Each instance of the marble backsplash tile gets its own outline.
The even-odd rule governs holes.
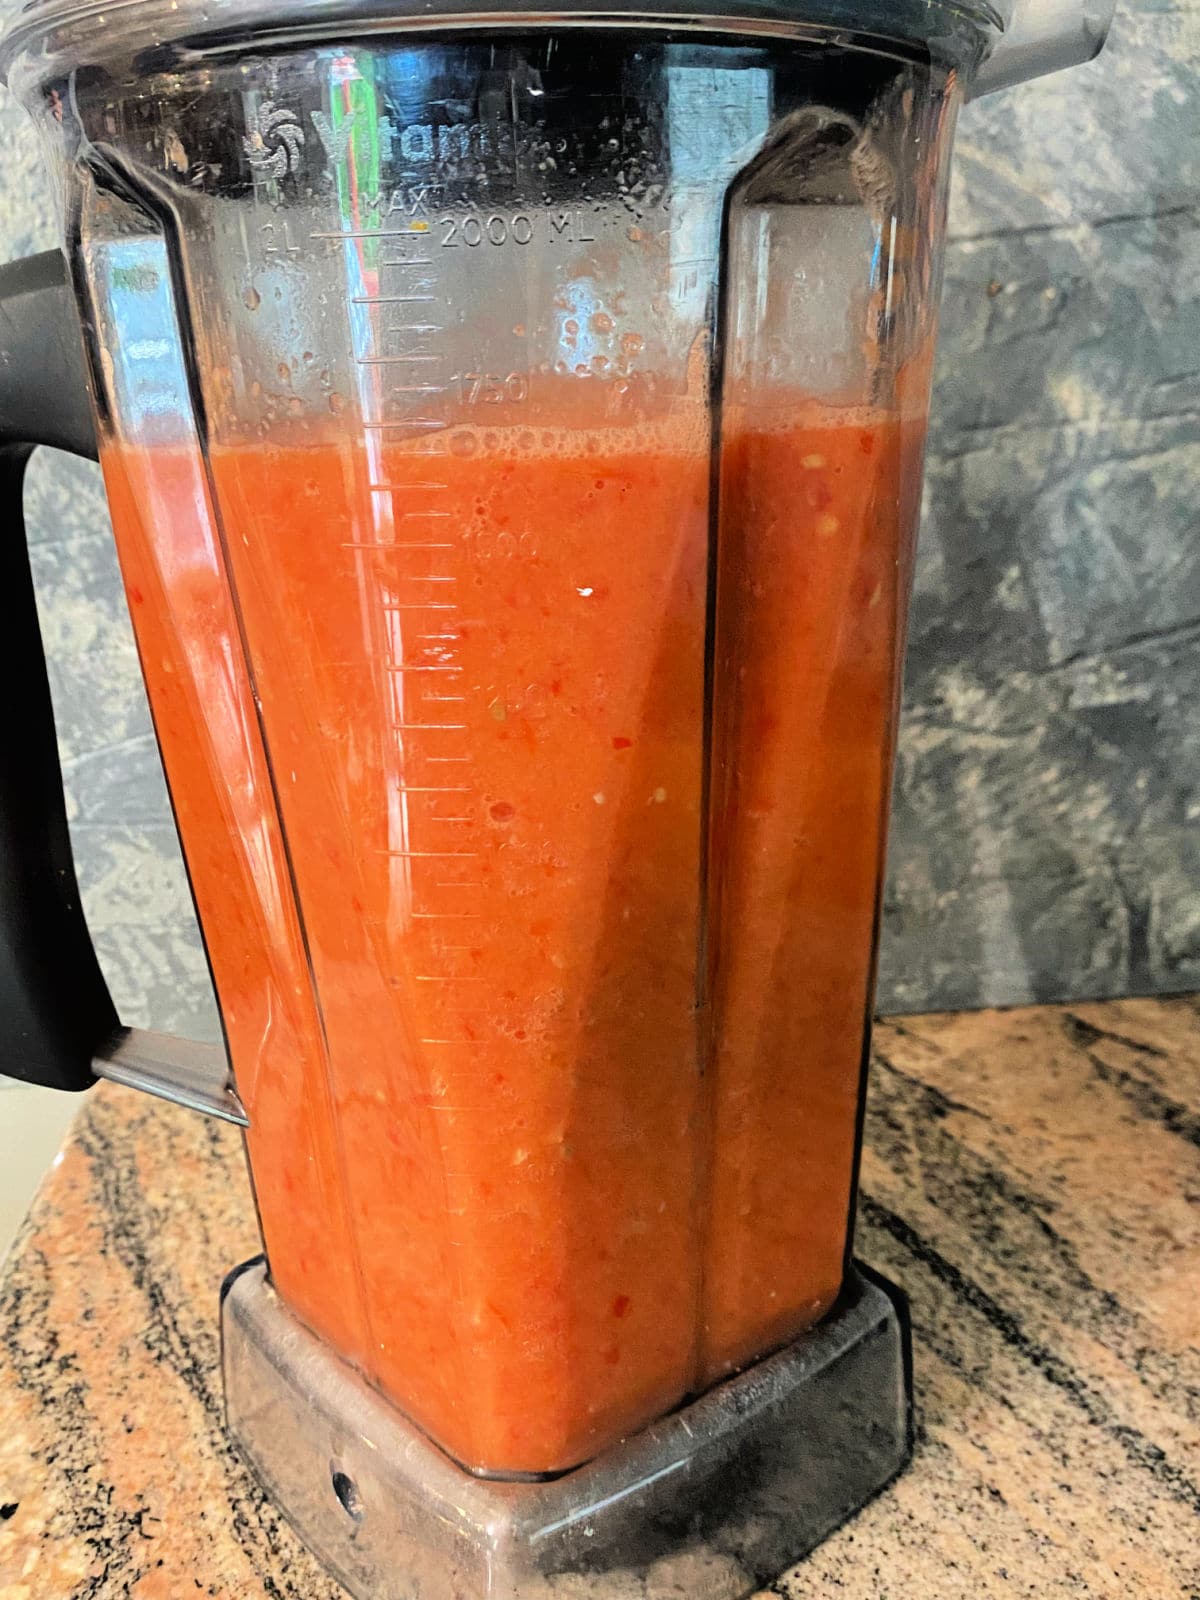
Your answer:
[[[969,106],[962,118],[929,449],[925,513],[912,610],[880,977],[884,1010],[1194,989],[1200,982],[1200,510],[1200,7],[1147,2],[1119,9],[1108,52],[1092,66]]]
[[[1200,6],[1147,0],[1120,10],[1109,52],[1093,66],[967,107],[961,123],[921,548],[914,595],[880,971],[880,1008],[908,1010],[1200,988],[1200,194]],[[81,883],[95,938],[124,1018],[132,1022],[214,1038],[218,1029],[118,582],[97,469],[43,452],[30,469],[27,508]],[[8,97],[0,104],[0,255],[18,255],[53,242],[49,204],[31,131]]]

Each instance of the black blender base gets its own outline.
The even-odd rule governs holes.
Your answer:
[[[860,1267],[851,1271],[839,1306],[817,1329],[577,1469],[552,1480],[529,1482],[477,1478],[454,1463],[294,1318],[274,1293],[260,1259],[230,1274],[222,1294],[223,1367],[229,1429],[266,1490],[311,1551],[357,1600],[676,1600],[736,1600],[779,1576],[883,1488],[905,1466],[911,1451],[910,1347],[906,1303],[900,1291]]]

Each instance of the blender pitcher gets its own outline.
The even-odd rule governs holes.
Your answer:
[[[105,1074],[243,1123],[266,1257],[230,1276],[222,1307],[229,1425],[285,1514],[356,1596],[667,1592],[731,1595],[776,1574],[890,1478],[909,1450],[905,1326],[899,1294],[850,1264],[850,1239],[890,777],[933,345],[951,133],[962,95],[1095,53],[1108,17],[1066,4],[1010,19],[983,0],[735,0],[734,5],[535,12],[328,0],[34,0],[3,45],[7,79],[34,115],[56,180],[68,280],[43,260],[7,270],[3,398],[8,491],[16,491],[30,440],[99,450],[142,667],[225,1030],[226,1053],[119,1027],[78,914],[43,679],[30,683],[21,766],[3,776],[5,1071],[74,1088]],[[10,682],[40,653],[23,551],[8,549]],[[62,331],[68,292],[80,309],[95,435]]]

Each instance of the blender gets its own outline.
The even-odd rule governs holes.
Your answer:
[[[893,1477],[910,1453],[910,1382],[903,1296],[852,1260],[852,1226],[888,804],[955,114],[964,96],[1090,57],[1104,40],[1110,8],[903,0],[735,0],[735,4],[534,11],[323,0],[33,0],[2,46],[6,78],[36,119],[60,204],[64,251],[0,273],[3,469],[13,499],[33,442],[99,454],[144,677],[222,1017],[224,1051],[120,1026],[79,912],[26,554],[7,550],[9,680],[26,686],[0,787],[4,1071],[70,1089],[107,1076],[243,1125],[265,1254],[230,1273],[220,1298],[230,1431],[282,1512],[352,1595],[451,1600],[742,1594],[782,1571]]]

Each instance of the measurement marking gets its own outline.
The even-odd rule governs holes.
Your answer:
[[[387,392],[389,396],[394,396],[420,394],[440,394],[445,393],[445,386],[435,385],[398,385],[394,384],[389,387]],[[382,364],[377,362],[368,362],[362,359],[361,364]]]
[[[430,694],[422,697],[423,703],[465,703],[467,697],[460,695],[434,695]]]
[[[424,610],[454,611],[458,609],[454,603],[448,603],[427,602],[404,604],[388,602],[383,606],[383,610],[398,612]]]
[[[382,365],[428,363],[439,358],[432,355],[401,355],[363,356],[356,356],[355,360],[358,364],[369,365]],[[444,392],[444,388],[440,385],[435,392]]]
[[[457,633],[440,633],[438,634],[423,634],[414,636],[419,641],[458,641],[461,636]],[[463,670],[460,668],[454,668],[448,670]]]
[[[483,978],[476,976],[454,977],[414,975],[414,981],[432,983],[477,983],[487,981]]]
[[[393,428],[424,428],[442,431],[451,425],[443,419],[421,418],[410,418],[379,422],[362,422],[361,427],[366,431],[382,431]]]
[[[431,303],[436,298],[431,294],[417,294],[415,295],[360,295],[352,297],[352,304],[375,305],[418,303]]]
[[[465,669],[457,666],[449,665],[412,666],[389,664],[387,671],[404,674],[411,673],[432,673],[451,672],[461,674]]]
[[[472,823],[475,819],[472,815],[450,816],[446,817],[433,815],[423,819],[428,823],[449,824]],[[446,885],[439,885],[436,887],[449,887]]]
[[[416,549],[451,549],[456,547],[452,542],[433,542],[399,541],[386,542],[370,541],[345,541],[339,546],[344,549],[357,549],[383,552],[393,550]]]
[[[483,883],[438,883],[433,886],[437,889],[468,889],[477,892],[482,892],[484,888]]]
[[[471,760],[471,756],[449,757],[444,757],[426,756],[423,758],[431,764],[448,764],[452,763],[459,764],[467,763]]]
[[[383,230],[348,230],[315,232],[310,235],[310,239],[319,240],[353,239],[351,240],[397,238],[427,235],[428,227],[409,227]]]
[[[405,583],[418,582],[443,583],[457,583],[457,577],[450,575],[405,575],[403,580]]]
[[[391,725],[395,731],[466,731],[467,724],[459,724],[395,723]]]
[[[472,792],[468,786],[422,786],[400,785],[398,790],[402,793],[461,794],[467,794]]]
[[[426,266],[432,266],[432,258],[414,258],[407,260],[385,259],[380,263],[383,268],[400,268]]]
[[[400,515],[400,520],[412,520],[433,518],[438,519],[447,519],[452,515],[451,511],[438,509],[428,509],[424,510],[411,510],[403,511]]]
[[[402,858],[458,858],[475,857],[480,853],[471,851],[422,851],[384,850],[383,854],[389,857]]]
[[[372,492],[405,492],[413,490],[428,490],[445,491],[446,485],[442,482],[424,482],[420,481],[401,484],[381,481],[370,483],[368,487]]]
[[[480,1046],[490,1044],[490,1040],[468,1039],[421,1038],[419,1042],[428,1045],[449,1045],[461,1047]],[[440,1108],[431,1107],[435,1110]]]
[[[428,333],[437,333],[443,331],[441,325],[431,324],[400,324],[398,325],[389,325],[383,332],[388,333],[401,333],[405,332]]]
[[[482,913],[434,913],[413,911],[410,915],[412,920],[482,920]]]

